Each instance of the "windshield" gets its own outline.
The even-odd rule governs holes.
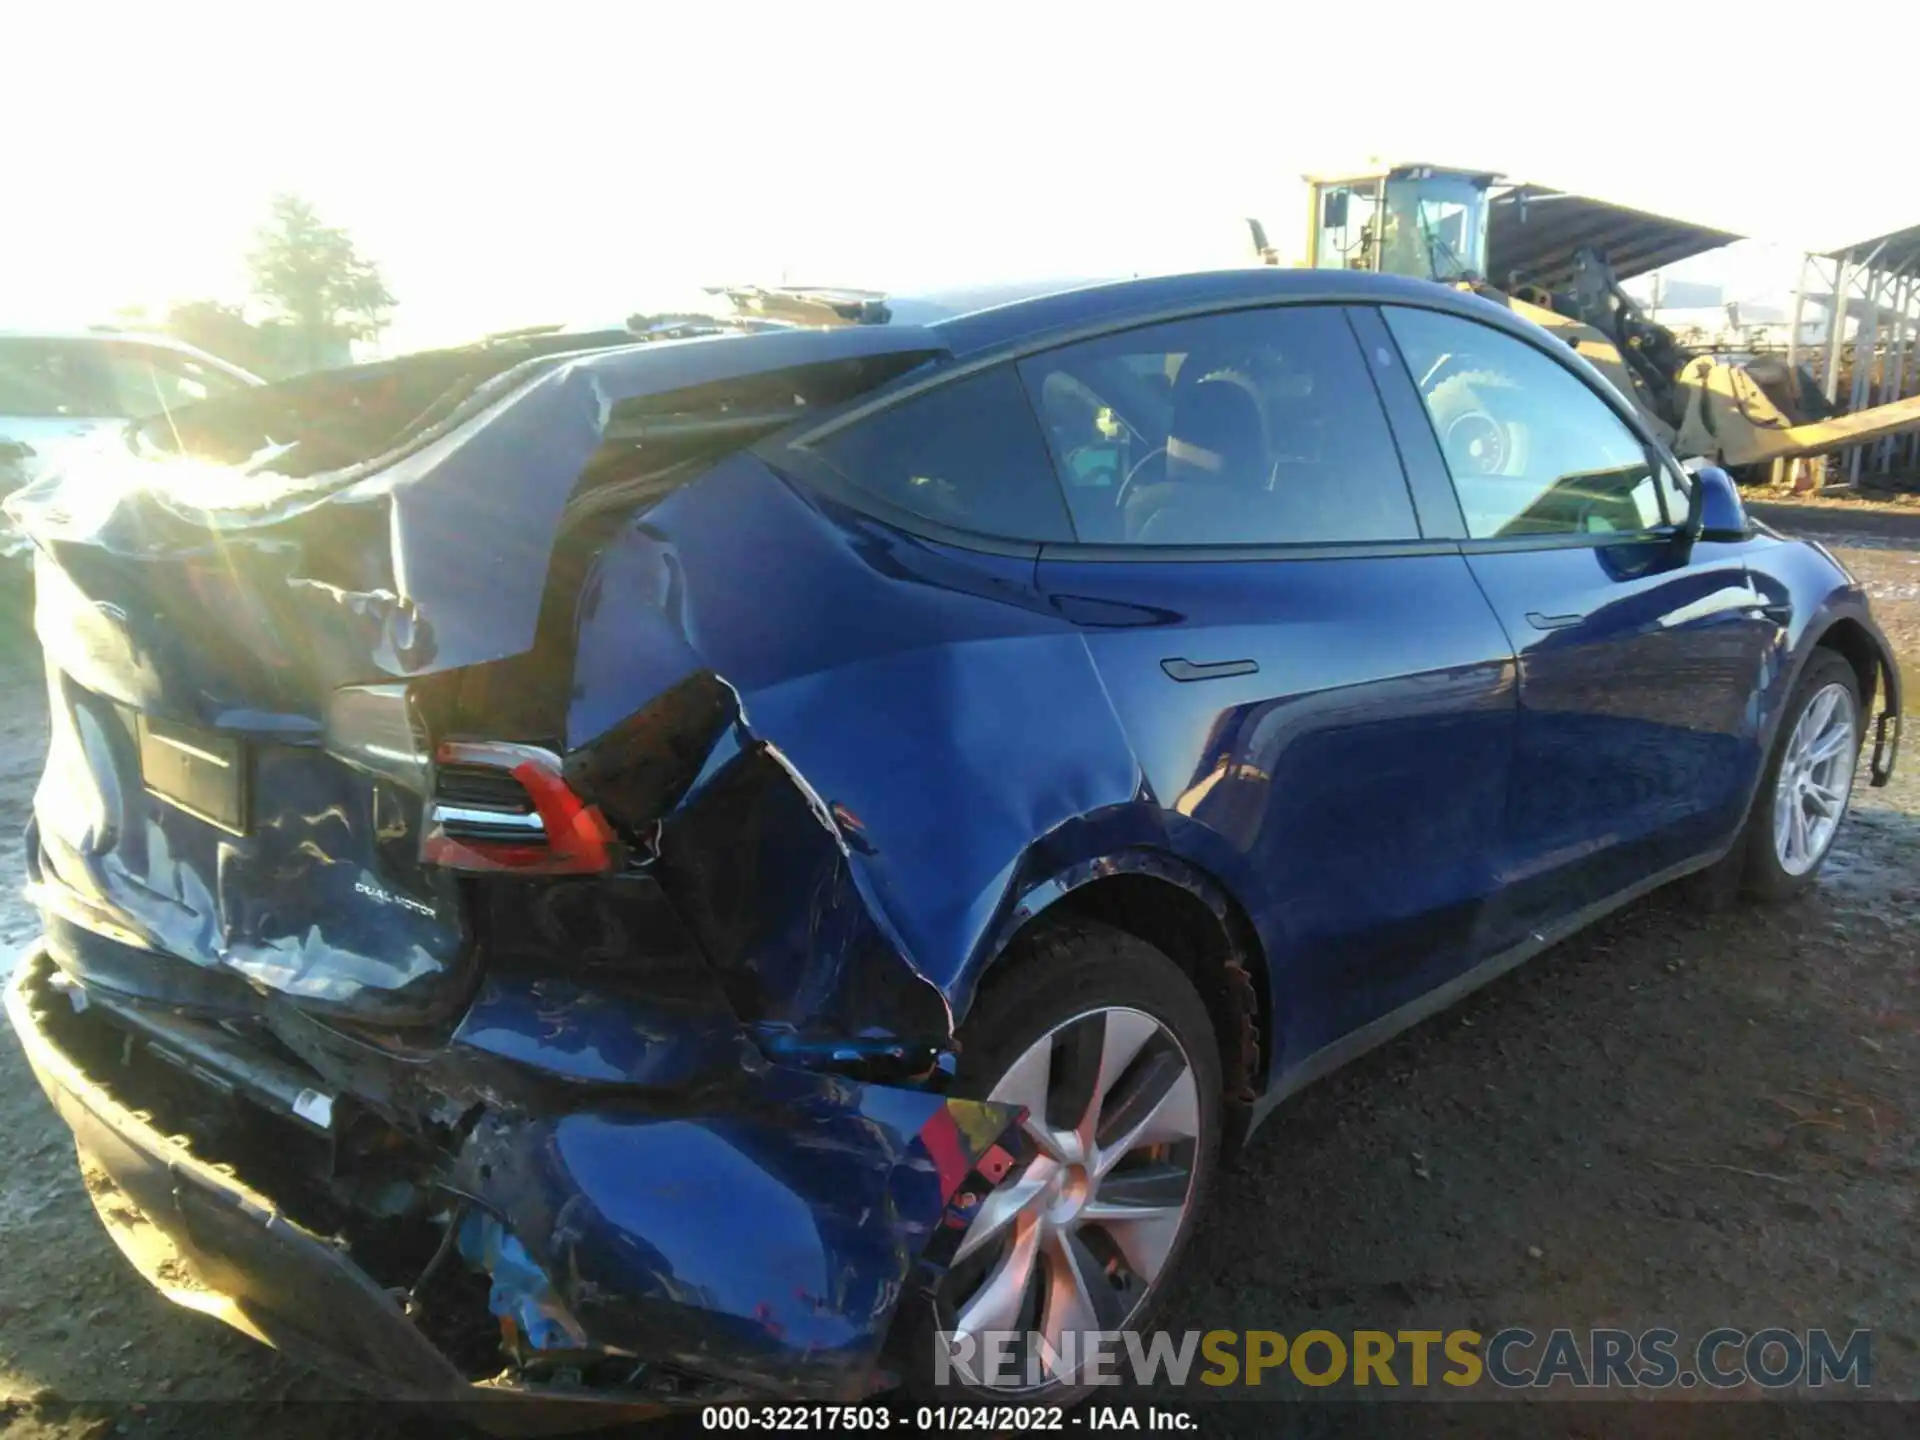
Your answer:
[[[1487,215],[1484,188],[1467,177],[1440,175],[1417,180],[1390,178],[1385,185],[1385,231],[1382,239],[1380,268],[1383,272],[1446,281],[1485,276]]]

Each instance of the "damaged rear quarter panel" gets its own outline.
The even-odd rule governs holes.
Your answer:
[[[697,780],[660,827],[662,876],[742,1012],[778,1048],[894,1040],[942,1048],[1016,883],[1038,883],[1021,865],[1036,840],[1077,824],[1082,848],[1109,845],[1154,809],[1079,635],[1036,594],[1031,557],[977,553],[918,539],[800,490],[750,455],[736,456],[647,513],[609,544],[583,600],[568,745],[588,751],[625,717],[696,670],[711,671],[735,696],[731,722],[718,727]]]

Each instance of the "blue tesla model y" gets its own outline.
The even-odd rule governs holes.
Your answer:
[[[1815,882],[1859,769],[1883,783],[1897,748],[1900,679],[1860,588],[1827,552],[1752,522],[1723,472],[1683,467],[1572,349],[1473,294],[1376,275],[1251,270],[1090,285],[974,310],[815,293],[717,318],[645,316],[607,331],[542,331],[259,387],[131,425],[14,496],[7,511],[33,541],[52,740],[27,846],[45,938],[12,978],[7,1007],[37,1073],[97,1174],[89,1188],[130,1259],[171,1296],[388,1394],[571,1396],[668,1405],[767,1395],[838,1403],[935,1382],[937,1350],[1007,1331],[1050,1358],[1068,1335],[1143,1326],[1204,1214],[1219,1159],[1292,1091],[1616,907],[1683,876],[1777,900]],[[958,1382],[969,1393],[1063,1402],[1083,1378],[1055,1360]]]

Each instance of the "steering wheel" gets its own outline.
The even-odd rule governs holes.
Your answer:
[[[1487,397],[1511,386],[1499,373],[1476,369],[1472,356],[1444,356],[1421,379],[1420,388],[1449,466],[1456,475],[1489,476],[1504,474],[1515,457],[1516,437],[1511,426],[1488,407]]]
[[[1130,467],[1122,482],[1114,502],[1116,509],[1123,509],[1130,488],[1145,467],[1157,457],[1164,458],[1167,452],[1167,446],[1161,445],[1149,451]]]
[[[1449,462],[1460,473],[1472,475],[1497,475],[1504,472],[1510,451],[1507,429],[1484,409],[1477,408],[1457,415],[1449,421],[1441,438],[1443,451]]]

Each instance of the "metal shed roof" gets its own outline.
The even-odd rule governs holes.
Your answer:
[[[1572,280],[1574,252],[1591,246],[1604,255],[1617,277],[1624,280],[1743,239],[1737,234],[1535,184],[1521,184],[1493,196],[1489,218],[1489,281],[1502,287],[1519,281],[1554,289],[1565,289]]]
[[[1827,258],[1842,259],[1851,254],[1856,264],[1869,264],[1881,270],[1900,271],[1920,262],[1920,225],[1913,225],[1824,252]]]

